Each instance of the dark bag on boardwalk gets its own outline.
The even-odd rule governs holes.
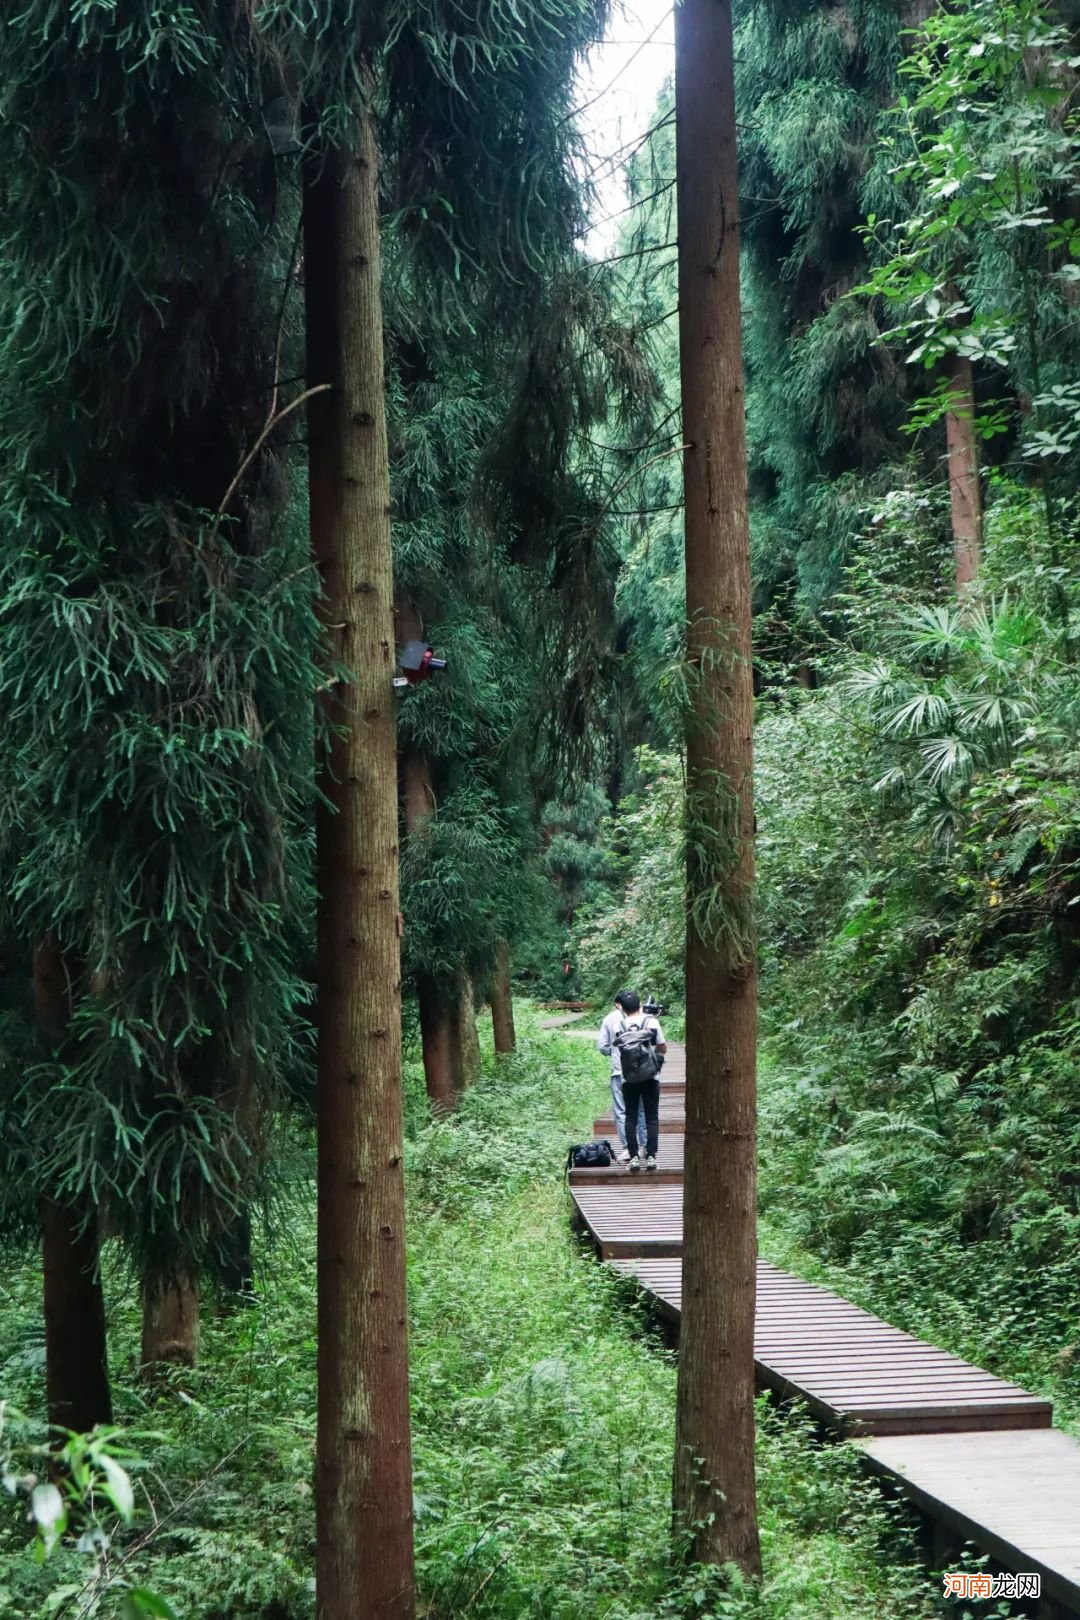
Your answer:
[[[639,1026],[625,1026],[613,1039],[620,1056],[623,1081],[640,1082],[655,1078],[660,1072],[660,1055],[656,1050],[656,1030],[643,1024]]]
[[[591,1142],[573,1146],[569,1149],[566,1170],[608,1167],[616,1161],[616,1155],[607,1139],[600,1142]]]

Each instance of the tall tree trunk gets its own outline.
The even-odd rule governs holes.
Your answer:
[[[143,1298],[141,1364],[148,1372],[161,1365],[196,1366],[199,1348],[200,1304],[198,1285],[194,1277],[182,1269],[170,1278],[155,1279],[144,1285]]]
[[[979,473],[979,462],[974,420],[974,397],[972,367],[969,359],[955,354],[950,367],[950,392],[952,404],[946,415],[949,484],[956,584],[958,593],[962,595],[977,576],[982,555],[982,503]]]
[[[481,1066],[481,1054],[476,1019],[475,1001],[472,979],[463,965],[456,975],[450,1012],[453,1035],[454,1057],[454,1081],[456,1090],[460,1093],[478,1078]]]
[[[46,1350],[46,1396],[49,1425],[84,1432],[112,1421],[111,1396],[108,1370],[105,1305],[99,1270],[98,1224],[95,1211],[44,1196],[40,1206],[43,1270],[43,1309]],[[36,1017],[43,1044],[54,1052],[64,1044],[72,1009],[72,982],[79,974],[53,935],[40,941],[34,952],[33,986]]]
[[[498,1055],[506,1055],[516,1050],[516,1034],[514,1022],[509,944],[504,939],[497,944],[496,959],[492,980],[490,1001],[492,1010],[494,1051]]]
[[[687,1047],[683,1284],[673,1499],[676,1535],[689,1536],[693,1558],[715,1564],[731,1561],[750,1574],[760,1570],[754,1469],[755,1151],[756,985],[752,917],[753,866],[751,597],[739,282],[739,239],[731,0],[683,0],[674,13],[681,379],[683,413],[688,644],[693,698],[687,721],[688,820]]]
[[[423,1061],[427,1094],[436,1110],[446,1112],[456,1107],[457,1091],[455,1072],[455,1033],[450,1008],[435,982],[420,974],[416,983]],[[402,758],[402,778],[406,833],[411,838],[431,814],[435,803],[430,761],[413,750],[406,749]],[[399,633],[403,638],[419,635],[419,618],[412,606],[399,604],[397,617]]]
[[[377,159],[373,124],[363,118],[352,154],[309,158],[304,181],[304,236],[309,386],[332,385],[309,406],[310,516],[330,657],[351,676],[324,693],[327,720],[335,727],[318,773],[323,801],[317,811],[318,925],[318,1278],[317,1605],[319,1620],[377,1620],[411,1616],[415,1609],[405,1253],[397,779],[392,679],[395,669],[389,475],[385,415]]]
[[[221,1286],[225,1296],[224,1306],[243,1301],[250,1301],[255,1289],[252,1250],[252,1224],[250,1212],[245,1209],[235,1216],[222,1236],[219,1257]]]
[[[417,986],[423,1060],[427,1093],[434,1109],[440,1112],[451,1112],[457,1105],[456,1065],[453,1021],[450,1008],[433,982],[421,979]]]
[[[49,1425],[82,1432],[113,1421],[107,1359],[105,1304],[98,1268],[98,1236],[95,1216],[81,1214],[70,1204],[46,1198],[41,1203],[44,1320],[46,1349],[46,1393]]]

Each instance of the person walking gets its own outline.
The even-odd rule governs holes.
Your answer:
[[[657,1170],[660,1055],[666,1052],[666,1042],[657,1019],[642,1012],[639,994],[630,990],[620,990],[615,997],[613,1010],[604,1019],[597,1042],[598,1050],[611,1059],[611,1085],[614,1115],[621,1148],[619,1160],[628,1164],[632,1173],[642,1169],[642,1149],[645,1156],[645,1169]]]

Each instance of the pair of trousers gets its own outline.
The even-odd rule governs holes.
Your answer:
[[[611,1087],[613,1102],[613,1110],[619,1142],[622,1148],[627,1148],[626,1107],[623,1091],[623,1081],[620,1074],[613,1074],[611,1078]],[[637,1117],[638,1121],[639,1136],[645,1137],[647,1130],[644,1107],[639,1105]]]
[[[639,1147],[637,1126],[638,1122],[639,1108],[644,1111],[646,1123],[646,1155],[656,1156],[658,1149],[660,1088],[658,1077],[636,1081],[622,1080],[626,1110],[626,1124],[627,1146],[632,1158],[638,1155]]]

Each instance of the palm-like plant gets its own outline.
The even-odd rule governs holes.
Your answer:
[[[921,605],[898,616],[887,637],[888,654],[851,669],[844,682],[845,692],[863,711],[886,749],[898,753],[875,786],[881,791],[928,786],[954,803],[979,769],[994,769],[1009,761],[1017,745],[1053,707],[1058,675],[1052,634],[1033,610],[1006,599],[962,611],[949,604]]]

